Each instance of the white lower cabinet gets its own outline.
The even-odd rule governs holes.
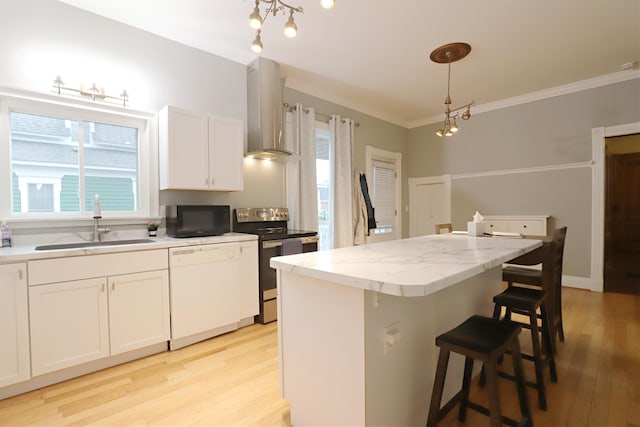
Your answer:
[[[0,265],[0,388],[29,379],[30,375],[29,352],[29,335],[27,289],[27,270],[25,262],[13,264]]]
[[[29,313],[31,337],[31,367],[33,376],[40,375],[167,341],[170,336],[168,267],[167,249],[158,250],[29,261]],[[77,278],[91,273],[100,277]],[[155,270],[141,272],[144,267]]]
[[[169,282],[167,270],[122,275],[108,278],[110,347],[110,354],[115,355],[165,341],[170,339],[169,296]]]
[[[106,289],[106,278],[89,279],[29,287],[31,343],[31,360],[33,377],[39,375],[109,356],[108,304]]]
[[[257,241],[241,242],[239,289],[240,313],[240,319],[248,318],[259,314],[259,289],[258,285],[259,277],[259,270],[258,247]]]

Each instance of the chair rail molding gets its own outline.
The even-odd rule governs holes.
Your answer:
[[[605,189],[605,140],[609,137],[620,136],[640,133],[640,122],[636,122],[627,124],[608,127],[592,128],[592,158],[593,162],[592,175],[592,216],[591,233],[592,237],[591,242],[591,290],[601,292],[603,292],[604,252],[604,223],[605,217],[604,213]]]

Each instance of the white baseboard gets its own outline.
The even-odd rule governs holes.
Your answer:
[[[599,286],[597,281],[589,278],[574,276],[562,275],[562,282],[563,286],[571,287],[593,291],[602,292],[602,285]]]

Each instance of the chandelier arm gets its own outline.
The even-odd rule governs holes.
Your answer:
[[[304,11],[302,7],[298,7],[292,6],[280,0],[273,0],[275,1],[279,4],[295,12],[301,13]]]
[[[475,100],[473,100],[473,101],[467,104],[463,105],[462,106],[450,109],[450,112],[455,112],[463,109],[466,108],[473,106],[475,104]]]

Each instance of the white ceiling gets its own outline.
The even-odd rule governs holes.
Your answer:
[[[294,15],[299,29],[297,38],[288,39],[281,33],[287,16],[269,16],[263,29],[264,56],[280,63],[282,72],[287,78],[287,86],[409,128],[442,114],[447,80],[447,65],[432,63],[428,56],[434,48],[450,42],[463,41],[473,46],[467,58],[453,64],[451,96],[455,107],[474,100],[480,105],[574,82],[619,72],[623,64],[640,61],[640,0],[455,0],[336,0],[336,6],[330,10],[321,9],[318,0],[287,0],[289,4],[304,7],[305,13]],[[249,47],[256,33],[248,27],[247,18],[254,6],[254,0],[60,0],[65,3],[244,64],[251,62],[255,57]]]

